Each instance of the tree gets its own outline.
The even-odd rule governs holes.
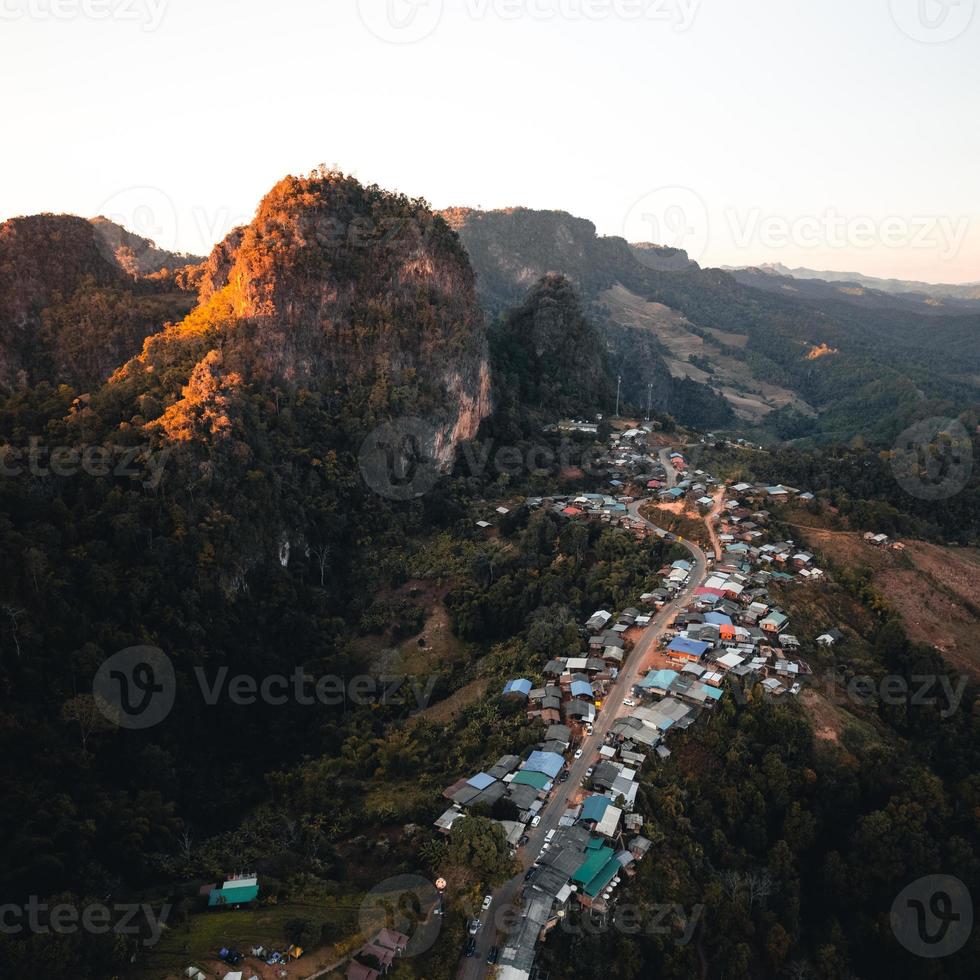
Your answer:
[[[500,884],[515,873],[515,864],[510,855],[510,848],[502,827],[485,817],[464,817],[454,823],[451,831],[448,858],[451,864],[470,869],[478,876],[481,884],[485,886]]]
[[[64,721],[77,723],[79,729],[81,746],[83,754],[87,752],[89,738],[97,732],[112,730],[114,726],[103,714],[99,708],[93,696],[89,694],[80,694],[70,699],[63,704],[61,714]]]

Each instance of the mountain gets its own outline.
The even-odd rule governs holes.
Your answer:
[[[604,338],[594,323],[584,315],[578,296],[569,280],[558,274],[547,274],[532,287],[523,303],[500,321],[490,335],[496,408],[494,423],[499,426],[512,425],[515,433],[539,431],[543,425],[561,416],[578,415],[590,417],[603,411],[615,395],[615,383],[609,366]]]
[[[102,216],[97,216],[90,220],[98,235],[98,240],[112,257],[116,264],[134,278],[146,277],[166,270],[175,271],[204,262],[203,257],[160,249],[155,242],[129,231],[122,226]]]
[[[207,261],[201,281],[202,304],[183,322],[148,340],[141,354],[118,372],[113,382],[154,393],[166,410],[152,423],[172,441],[206,441],[228,432],[230,416],[248,400],[249,392],[277,387],[346,393],[350,399],[372,401],[376,411],[384,408],[407,409],[433,423],[429,452],[448,465],[457,443],[474,435],[490,408],[490,380],[484,319],[475,294],[473,273],[454,232],[420,202],[369,187],[334,172],[320,171],[307,178],[286,177],[262,200],[254,221],[219,244]],[[183,380],[179,391],[159,380],[177,376]]]
[[[459,441],[473,436],[491,407],[487,330],[467,257],[455,233],[423,204],[328,171],[282,180],[263,198],[254,220],[219,246],[201,273],[202,300],[185,291],[192,312],[159,329],[83,395],[54,374],[0,396],[0,581],[0,684],[5,692],[0,877],[3,894],[106,895],[175,879],[169,853],[184,815],[208,835],[230,831],[268,795],[263,777],[308,754],[337,759],[354,730],[368,738],[381,716],[365,708],[366,724],[351,721],[347,711],[285,711],[262,699],[246,710],[227,699],[207,706],[195,694],[194,668],[291,677],[301,664],[316,676],[354,677],[377,671],[348,645],[382,585],[407,578],[408,534],[453,526],[463,512],[442,485],[406,499],[369,480],[362,458],[376,428],[406,414],[425,421],[380,448],[399,478],[412,475],[397,459],[428,455],[447,465]],[[23,314],[33,327],[67,295],[141,297],[156,281],[134,280],[95,243],[93,226],[80,219],[43,217],[10,223],[0,234],[6,315]],[[152,730],[117,738],[90,694],[98,666],[116,652],[143,643],[165,652],[182,683],[173,713]],[[9,742],[44,710],[48,718],[16,753]],[[0,935],[0,964],[12,945]],[[380,602],[373,615],[389,620]]]
[[[514,303],[538,277],[550,271],[566,275],[580,292],[586,313],[597,320],[605,334],[613,370],[621,374],[628,401],[642,407],[651,393],[655,407],[705,429],[737,426],[753,435],[819,442],[847,441],[858,435],[872,442],[890,443],[914,418],[965,411],[980,398],[980,315],[968,310],[929,309],[894,298],[862,305],[824,291],[787,291],[778,279],[701,268],[680,255],[648,245],[631,246],[622,239],[597,237],[593,223],[561,212],[517,208],[491,212],[456,208],[444,214],[465,245],[477,274],[481,300],[491,313]]]
[[[910,293],[966,300],[980,300],[980,282],[961,284],[939,284],[920,281],[873,277],[854,272],[826,271],[816,271],[804,267],[790,268],[780,263],[769,263],[758,267],[763,271],[796,279],[855,284],[886,293]]]
[[[803,268],[791,269],[777,263],[756,267],[726,268],[739,282],[765,290],[809,300],[833,302],[840,301],[868,309],[905,311],[939,315],[980,313],[980,284],[948,285],[868,277],[857,273],[835,272],[817,272]]]
[[[104,381],[114,368],[138,351],[144,339],[170,320],[184,316],[193,303],[192,292],[173,275],[158,274],[153,280],[132,273],[127,265],[133,246],[146,241],[132,236],[128,246],[114,238],[118,226],[68,215],[45,214],[11,219],[0,225],[0,390],[45,381],[85,387]]]
[[[652,322],[621,308],[623,302],[644,301],[629,289],[644,290],[647,278],[658,267],[695,269],[682,251],[651,245],[631,246],[623,238],[598,236],[593,222],[559,211],[541,211],[519,208],[488,212],[456,207],[442,213],[450,225],[457,230],[477,274],[477,288],[483,305],[492,317],[521,304],[530,286],[553,272],[568,279],[580,297],[585,314],[601,327],[612,372],[623,377],[623,405],[674,413],[681,421],[695,425],[719,426],[736,421],[731,408],[713,387],[702,383],[704,375],[693,376],[696,369],[671,358],[671,351]],[[607,402],[604,409],[611,412],[615,402]]]

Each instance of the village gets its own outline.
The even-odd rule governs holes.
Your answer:
[[[787,614],[769,594],[774,583],[802,586],[825,577],[812,554],[797,548],[792,540],[772,540],[770,505],[795,498],[808,503],[814,495],[790,487],[741,483],[727,487],[703,469],[690,470],[681,450],[647,450],[648,428],[635,426],[613,434],[603,462],[610,468],[609,492],[527,499],[527,507],[546,507],[566,520],[596,520],[638,535],[656,534],[689,549],[692,559],[678,559],[657,571],[658,585],[639,597],[639,605],[614,612],[598,609],[584,622],[582,655],[543,663],[539,675],[509,679],[502,694],[525,701],[527,717],[542,722],[542,741],[526,758],[507,754],[480,772],[461,778],[443,793],[450,805],[435,823],[444,835],[476,806],[496,814],[510,845],[528,866],[517,897],[522,909],[519,925],[498,945],[484,941],[487,962],[502,980],[524,980],[534,975],[535,951],[548,933],[576,906],[607,914],[652,845],[642,833],[645,820],[638,808],[639,773],[648,759],[667,760],[671,736],[699,722],[736,686],[742,692],[758,684],[768,697],[798,696],[812,668],[795,653],[801,645]],[[691,505],[707,524],[715,554],[704,555],[699,547],[659,527],[640,512],[641,504],[681,502]],[[488,895],[481,914],[472,919],[464,958],[477,958],[493,897]],[[825,647],[843,641],[844,635],[833,626],[814,640]],[[591,431],[589,423],[569,422],[576,431]],[[479,524],[484,531],[493,528],[491,515]],[[477,966],[460,976],[485,976]]]
[[[523,499],[523,507],[549,510],[564,521],[598,521],[637,536],[656,535],[689,553],[654,571],[653,586],[622,610],[597,609],[581,625],[581,654],[549,660],[531,675],[508,679],[500,694],[520,702],[528,720],[540,723],[541,741],[529,752],[516,752],[488,761],[483,770],[462,775],[442,792],[447,807],[434,822],[438,834],[450,835],[456,822],[474,813],[491,814],[525,872],[497,896],[489,894],[470,920],[460,976],[526,980],[533,977],[537,950],[549,932],[577,908],[609,915],[621,892],[652,849],[638,793],[643,765],[669,759],[671,738],[707,717],[725,697],[759,687],[767,698],[796,697],[811,673],[787,613],[771,595],[773,585],[802,587],[825,577],[812,554],[775,535],[770,507],[794,498],[806,504],[814,495],[791,487],[738,483],[728,486],[710,473],[690,465],[682,449],[647,444],[652,429],[637,424],[612,434],[601,460],[609,475],[607,491]],[[386,928],[354,952],[346,965],[346,980],[375,980],[389,972],[409,938]],[[707,554],[693,541],[656,524],[657,519],[683,510],[702,521],[710,545]],[[255,899],[256,880],[211,886],[212,907]],[[493,909],[506,901],[521,908],[518,923],[498,939]],[[264,963],[286,965],[303,954],[292,946],[282,952],[252,949],[250,955]],[[475,522],[480,533],[494,535],[494,523],[511,511],[501,503]],[[812,640],[824,647],[844,642],[842,631],[832,626]],[[236,950],[221,949],[218,957],[234,968],[245,958]],[[896,547],[886,536],[868,533],[864,539],[873,547]],[[245,980],[250,974],[233,969],[224,980]],[[564,423],[590,435],[591,423]],[[196,980],[196,966],[184,974]]]

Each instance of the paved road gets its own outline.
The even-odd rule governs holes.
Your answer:
[[[666,485],[668,489],[674,487],[677,481],[678,474],[671,462],[669,453],[676,450],[671,447],[664,447],[659,450],[658,457],[666,472]]]
[[[622,703],[637,682],[641,668],[648,654],[658,643],[677,612],[688,603],[693,593],[707,577],[706,555],[698,545],[688,540],[677,541],[691,553],[693,566],[687,587],[657,613],[630,654],[616,682],[609,692],[595,721],[593,735],[585,739],[581,746],[583,753],[580,759],[570,761],[568,780],[557,784],[541,814],[541,821],[537,827],[528,829],[529,842],[517,852],[524,871],[532,865],[541,852],[547,833],[558,826],[571,798],[580,787],[585,777],[586,770],[598,761],[598,753],[614,721],[629,710]],[[484,926],[478,935],[476,957],[463,958],[458,976],[459,980],[483,980],[489,972],[486,958],[491,946],[496,944],[501,950],[508,936],[492,926],[507,921],[502,910],[519,905],[524,882],[523,872],[494,892],[492,908],[481,916]],[[663,537],[668,533],[639,514],[639,507],[647,500],[640,500],[628,506],[631,517],[644,523]]]

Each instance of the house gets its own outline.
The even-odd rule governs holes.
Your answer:
[[[605,610],[598,610],[592,615],[586,623],[586,628],[593,632],[597,632],[605,628],[612,618],[612,614]]]
[[[257,877],[253,872],[230,877],[220,888],[214,888],[209,895],[208,908],[238,907],[249,904],[255,900],[259,891]]]
[[[563,757],[555,753],[548,753],[537,751],[532,751],[524,765],[522,772],[535,772],[547,774],[553,780],[564,767],[565,761]]]
[[[368,967],[354,960],[352,960],[348,967],[345,975],[348,980],[377,980],[380,975],[378,971]]]
[[[610,839],[617,836],[619,828],[619,824],[623,814],[621,809],[613,805],[609,805],[596,825],[595,830],[597,834]]]
[[[667,646],[667,651],[674,656],[678,658],[697,661],[711,648],[710,644],[700,641],[691,640],[684,637],[677,637]]]
[[[502,693],[505,695],[518,695],[527,698],[533,689],[533,685],[531,681],[526,679],[517,679],[508,681],[505,685]]]
[[[842,641],[844,637],[843,633],[835,627],[816,638],[816,642],[822,646],[829,647]]]
[[[788,625],[788,617],[781,613],[773,611],[758,623],[762,630],[768,633],[779,633]]]

